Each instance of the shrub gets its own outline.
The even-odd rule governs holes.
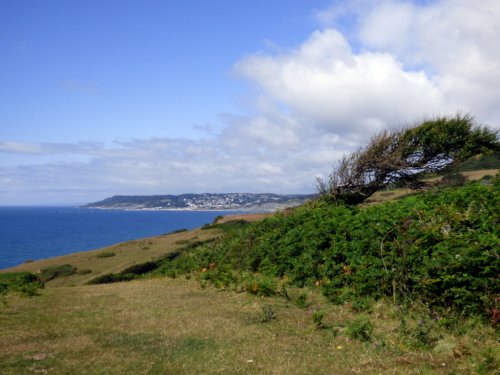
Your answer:
[[[132,274],[115,274],[107,273],[109,274],[104,274],[90,280],[86,283],[89,285],[103,284],[119,282],[128,281],[134,279],[134,275]]]
[[[354,339],[358,339],[362,341],[366,341],[367,342],[372,341],[373,337],[373,326],[369,319],[363,317],[359,317],[348,325],[346,328],[346,332],[349,337]]]
[[[45,268],[40,270],[39,278],[44,282],[52,280],[59,277],[64,277],[72,275],[76,273],[77,269],[76,267],[69,264],[65,264],[61,265],[58,265]]]
[[[276,319],[275,313],[270,305],[264,305],[262,308],[262,317],[261,322],[266,323],[266,322],[270,322]]]
[[[133,265],[124,269],[124,270],[120,272],[121,275],[128,274],[140,275],[143,274],[150,272],[155,269],[159,267],[159,264],[155,262],[147,262]]]
[[[425,185],[420,178],[421,174],[439,171],[450,165],[467,159],[485,152],[491,153],[500,151],[500,143],[498,139],[498,133],[474,124],[472,117],[458,115],[453,118],[437,118],[425,121],[417,125],[393,131],[385,130],[375,135],[366,146],[342,158],[330,174],[326,181],[318,179],[318,192],[326,199],[343,202],[347,204],[356,204],[361,203],[377,191],[391,184],[396,184],[412,188],[421,188]]]
[[[464,185],[467,181],[467,180],[462,174],[458,173],[451,173],[444,176],[443,176],[440,182],[442,185],[449,186],[460,186]]]
[[[97,254],[96,257],[99,258],[106,258],[115,256],[116,254],[112,252],[104,252]]]
[[[271,296],[276,294],[278,284],[275,278],[263,275],[255,274],[246,274],[243,278],[242,284],[244,290],[251,294],[255,294],[261,296]]]
[[[351,303],[355,311],[368,311],[372,300],[388,297],[401,304],[411,301],[422,301],[442,315],[479,315],[491,320],[499,287],[497,271],[500,267],[500,260],[497,255],[499,211],[495,208],[500,206],[500,179],[497,175],[490,184],[476,182],[459,187],[440,187],[423,194],[413,195],[397,201],[365,208],[335,204],[319,200],[301,206],[286,214],[279,213],[260,222],[233,226],[228,234],[210,243],[190,244],[165,258],[155,273],[165,275],[198,274],[202,283],[220,286],[239,285],[241,290],[260,295],[276,294],[279,280],[286,276],[287,283],[299,287],[317,287],[335,304]]]
[[[84,275],[92,273],[92,270],[88,269],[83,269],[79,270],[75,273],[78,275]]]
[[[39,289],[44,287],[44,284],[40,278],[33,274],[28,272],[13,272],[7,273],[0,274],[0,296],[6,294],[10,292],[17,292],[25,295],[32,296],[37,295]]]
[[[351,309],[355,312],[370,312],[372,311],[373,299],[369,297],[357,297],[352,301],[351,305]]]
[[[307,293],[301,293],[297,298],[297,299],[295,303],[299,308],[306,308],[310,305],[309,304],[307,300],[308,296]]]
[[[323,320],[324,318],[324,312],[323,312],[320,310],[316,310],[315,312],[314,310],[312,317],[314,324],[317,329],[321,329],[325,328],[325,324]]]

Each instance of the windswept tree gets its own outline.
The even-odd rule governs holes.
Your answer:
[[[397,130],[385,130],[373,136],[367,145],[343,157],[333,169],[327,179],[318,179],[318,190],[321,196],[351,204],[361,203],[378,190],[392,184],[417,189],[421,188],[425,185],[421,180],[421,174],[440,171],[444,168],[479,154],[500,151],[500,144],[498,138],[498,133],[474,124],[473,117],[466,115],[458,115],[452,118],[445,117],[428,120],[416,125],[402,128]]]

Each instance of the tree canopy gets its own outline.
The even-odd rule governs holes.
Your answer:
[[[351,204],[361,203],[378,190],[390,184],[396,184],[416,189],[422,188],[424,184],[421,179],[422,174],[440,171],[454,163],[458,163],[478,154],[500,151],[500,143],[498,139],[498,133],[487,128],[475,124],[472,117],[468,115],[457,115],[452,118],[443,117],[427,120],[419,124],[405,127],[395,130],[385,130],[373,136],[367,145],[343,157],[333,169],[327,179],[318,179],[318,189],[321,196]]]

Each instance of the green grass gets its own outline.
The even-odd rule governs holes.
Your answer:
[[[378,301],[370,315],[353,313],[349,305],[337,306],[330,304],[315,290],[309,292],[311,308],[303,309],[295,306],[293,300],[305,291],[300,289],[290,289],[291,301],[279,297],[265,298],[216,290],[212,288],[201,289],[198,283],[181,279],[154,279],[107,285],[51,288],[44,290],[41,296],[33,298],[9,297],[7,306],[0,309],[0,374],[42,373],[65,374],[166,374],[226,374],[303,374],[307,373],[322,374],[426,374],[475,373],[483,368],[487,371],[497,365],[498,349],[494,329],[471,321],[461,334],[452,334],[438,327],[440,341],[430,349],[415,348],[400,332],[400,312],[388,301]],[[366,341],[350,337],[349,328],[361,316],[373,323],[372,340]],[[318,330],[313,320],[313,313],[319,309],[323,314],[322,321],[327,328]],[[273,318],[263,322],[263,311],[273,312]],[[410,323],[418,325],[417,317],[409,317]],[[357,330],[364,333],[366,327]]]

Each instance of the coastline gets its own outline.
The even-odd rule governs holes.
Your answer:
[[[201,226],[190,230],[173,231],[168,233],[152,236],[142,237],[115,243],[110,245],[86,250],[73,251],[66,254],[25,261],[16,265],[0,269],[0,273],[28,271],[38,275],[44,268],[69,264],[76,267],[76,274],[66,277],[58,278],[48,282],[48,286],[67,286],[84,284],[93,278],[106,273],[116,273],[134,264],[146,262],[159,258],[192,242],[210,240],[219,237],[223,233],[218,229],[203,229]],[[222,215],[216,218],[218,223],[222,223],[233,220],[257,221],[274,214],[274,212],[242,212],[242,210],[203,210],[223,213],[233,212],[233,214]],[[103,253],[112,253],[115,255],[108,257],[99,257]],[[91,273],[81,275],[77,272],[91,270]]]

